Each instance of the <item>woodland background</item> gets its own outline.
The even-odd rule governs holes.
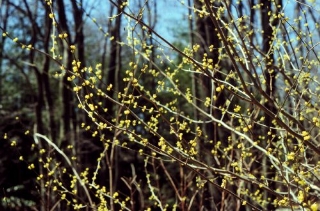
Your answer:
[[[0,0],[0,164],[1,210],[231,210],[318,210],[320,201],[319,94],[319,45],[320,1],[270,0],[176,0],[107,0],[101,1],[77,0]]]

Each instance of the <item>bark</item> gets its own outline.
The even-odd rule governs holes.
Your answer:
[[[276,86],[276,79],[277,71],[273,68],[274,62],[274,56],[272,48],[272,43],[273,31],[272,24],[270,19],[271,15],[268,15],[269,12],[273,13],[272,8],[272,1],[260,1],[260,2],[262,6],[261,9],[261,19],[262,29],[264,32],[262,35],[262,40],[263,44],[262,47],[262,51],[266,60],[266,64],[264,72],[265,77],[266,81],[266,94],[270,96],[273,101],[269,101],[265,102],[265,107],[269,110],[274,114],[276,114],[277,110],[274,103],[275,98]],[[271,131],[270,135],[267,135],[265,143],[264,142],[263,147],[267,148],[268,147],[273,147],[273,141],[276,141],[275,138],[277,134],[276,130],[270,128],[275,126],[273,123],[273,119],[270,115],[266,115],[265,123],[269,128],[262,134],[267,134]],[[275,170],[271,168],[272,164],[265,155],[262,159],[262,175],[268,175],[268,178],[273,178],[276,174]],[[268,201],[267,210],[274,210],[275,208],[272,202],[275,200],[275,196],[265,191],[264,196],[264,200]],[[276,190],[276,183],[270,182],[268,187],[272,190]]]
[[[72,99],[71,84],[67,79],[70,75],[69,71],[72,69],[72,54],[70,51],[69,47],[71,44],[70,32],[69,28],[67,24],[68,23],[65,10],[65,5],[63,0],[57,0],[56,2],[57,4],[58,10],[59,23],[58,23],[60,31],[58,32],[63,33],[67,33],[68,37],[66,38],[66,42],[62,40],[63,44],[63,63],[65,66],[67,71],[63,77],[62,81],[62,85],[63,113],[63,128],[62,132],[63,136],[70,135],[71,130],[72,126],[71,127],[72,115]]]
[[[74,25],[75,37],[74,43],[76,44],[77,48],[77,58],[81,63],[80,69],[86,66],[85,51],[85,43],[84,30],[83,7],[82,9],[83,1],[81,0],[80,2],[75,0],[71,0],[71,2],[73,10],[73,16],[75,27]],[[79,121],[77,117],[73,111],[73,123],[74,127],[76,130],[74,131],[79,131],[80,130],[76,127],[80,126],[77,124]],[[78,113],[78,116],[81,116],[81,122],[87,122],[88,118],[87,115],[83,116],[82,113]],[[81,77],[86,78],[85,72]],[[76,133],[79,134],[78,132]]]
[[[108,68],[108,85],[113,84],[114,90],[107,93],[113,98],[115,98],[117,93],[119,89],[119,75],[121,67],[121,61],[120,63],[121,53],[121,46],[116,43],[121,41],[120,33],[121,23],[121,15],[117,16],[113,25],[111,25],[110,34],[111,37],[114,37],[110,44],[110,56]],[[106,161],[108,166],[109,174],[109,191],[111,195],[113,194],[116,189],[118,176],[119,172],[118,163],[118,149],[115,145],[113,140],[111,151],[109,156],[107,155]],[[116,105],[109,101],[107,101],[107,106],[109,116],[106,119],[110,120],[118,110]],[[112,196],[110,199],[110,209],[115,211],[115,206]],[[117,139],[117,129],[113,135],[113,139]],[[117,7],[117,14],[121,13],[120,7]],[[118,0],[118,5],[121,5],[121,0]]]
[[[68,37],[60,41],[60,46],[62,46],[62,54],[63,58],[62,63],[66,70],[62,79],[59,83],[60,83],[59,90],[59,98],[62,94],[62,105],[60,105],[62,109],[62,118],[60,118],[60,136],[58,139],[58,145],[61,149],[69,145],[75,146],[75,141],[73,119],[75,115],[73,99],[72,87],[71,83],[67,78],[72,74],[68,71],[72,71],[72,61],[75,57],[70,50],[70,45],[72,45],[71,36],[65,9],[66,8],[63,0],[56,0],[57,7],[58,21],[58,27],[59,33],[67,33]],[[75,147],[73,147],[72,151],[68,153],[69,157],[75,156]],[[61,210],[66,210],[69,208],[63,204],[61,206]],[[75,163],[73,161],[73,166],[76,167]]]
[[[202,58],[205,53],[209,56],[206,57],[213,60],[213,64],[218,64],[219,60],[219,54],[218,49],[221,45],[220,41],[218,37],[218,33],[215,29],[215,25],[209,17],[198,17],[196,21],[196,42],[201,45],[199,53],[196,56],[197,60],[202,61]],[[225,103],[226,97],[224,92],[216,92],[215,89],[219,84],[215,83],[211,78],[212,77],[222,80],[224,79],[221,74],[212,70],[207,71],[213,74],[209,76],[203,75],[195,81],[197,85],[195,98],[203,100],[214,95],[217,97],[213,104],[213,106],[211,110],[203,106],[203,102],[199,101],[197,103],[198,106],[209,113],[211,113],[215,118],[220,119],[221,117],[221,111],[217,109]],[[214,144],[215,142],[227,140],[228,133],[218,126],[216,122],[213,122],[209,124],[203,124],[202,131],[207,138],[204,140],[200,140],[201,147],[198,153],[203,156],[201,159],[210,166],[214,166],[218,168],[224,165],[222,162],[218,163],[211,156],[207,156],[205,141],[212,140]],[[204,206],[210,210],[218,209],[221,204],[221,192],[208,183],[207,186],[207,191],[204,192],[204,198],[211,199],[204,202]],[[204,5],[201,1],[195,0],[194,3],[196,8],[201,10]],[[203,116],[198,114],[197,119],[205,121],[206,120]],[[220,62],[219,70],[223,70],[225,64]],[[209,48],[212,44],[214,46],[214,50],[210,53]],[[219,184],[221,182],[219,178],[216,182]],[[207,173],[211,176],[212,173],[208,171]],[[217,5],[215,5],[214,10]]]
[[[35,107],[36,121],[36,125],[35,129],[37,133],[43,134],[45,133],[45,129],[43,119],[43,109],[45,105],[44,95],[43,82],[42,74],[35,64],[35,51],[30,49],[29,52],[28,58],[29,66],[29,71],[32,72],[34,71],[36,76],[37,84],[37,102]],[[26,8],[26,13],[30,22],[31,30],[31,36],[30,34],[31,39],[29,43],[34,47],[38,41],[38,36],[37,38],[38,31],[38,27],[33,15],[26,0],[24,0],[24,5]],[[43,211],[50,206],[50,203],[46,196],[45,188],[43,179],[40,182],[40,194],[41,202],[39,206],[40,206],[40,210]],[[39,169],[39,173],[43,175],[43,169],[40,163]],[[39,143],[39,148],[42,149],[43,147],[40,141]]]
[[[77,47],[76,56],[77,60],[81,62],[79,69],[83,69],[86,65],[85,52],[85,39],[83,29],[84,25],[83,14],[83,7],[82,9],[83,1],[81,0],[80,2],[75,0],[71,0],[72,7],[73,11],[72,11],[74,23],[74,28],[75,34],[74,43]],[[71,124],[73,125],[73,131],[71,131],[75,140],[78,140],[74,142],[73,154],[78,155],[83,154],[80,148],[84,145],[83,140],[83,137],[80,131],[80,126],[79,122],[88,122],[89,118],[84,112],[80,111],[76,113],[74,107],[72,110],[72,120]],[[83,155],[80,159],[84,165],[78,166],[78,171],[81,172],[85,170],[86,165],[88,162],[88,157]],[[78,194],[80,198],[86,198],[86,193],[80,185],[78,188],[79,191]],[[82,79],[86,79],[86,74],[85,71],[82,75]],[[86,94],[84,89],[82,89],[82,97]]]
[[[49,123],[50,137],[53,142],[56,143],[58,131],[57,130],[55,119],[55,114],[54,103],[50,84],[49,75],[50,61],[50,57],[45,56],[44,61],[43,68],[42,66],[43,72],[43,84],[45,92],[45,98],[47,102],[48,107],[49,119]],[[49,47],[50,49],[50,43],[52,24],[52,20],[49,18],[50,10],[48,7],[44,7],[46,8],[45,18],[46,16],[45,22],[45,26],[44,49],[45,52],[50,52]]]
[[[2,90],[2,71],[3,55],[4,45],[6,38],[5,36],[1,36],[0,41],[0,102],[2,102],[2,95],[3,97]],[[4,4],[7,2],[5,1],[0,4],[0,7],[5,7],[5,11],[3,15],[2,14],[2,13],[0,14],[1,24],[3,32],[6,32],[7,28],[8,19],[9,15],[9,6]]]

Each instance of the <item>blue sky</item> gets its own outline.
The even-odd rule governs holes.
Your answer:
[[[162,0],[162,1],[158,1],[159,10],[158,8],[159,21],[158,25],[156,29],[157,31],[170,41],[173,41],[175,32],[175,30],[179,30],[179,29],[184,27],[188,27],[188,22],[187,17],[188,11],[186,6],[182,6],[179,0]]]
[[[158,7],[157,10],[157,20],[156,31],[170,41],[174,41],[174,34],[176,34],[175,30],[177,30],[182,27],[188,27],[187,19],[187,15],[188,11],[186,6],[182,6],[179,0],[149,0],[150,6],[156,1]],[[104,17],[105,21],[108,15],[109,15],[109,11],[111,3],[107,0],[99,1],[91,0],[87,0],[89,1],[85,1],[84,7],[86,11],[91,14],[94,18],[99,19]],[[129,0],[131,9],[136,9],[133,7],[138,6],[138,2],[141,0]],[[91,21],[87,20],[87,23]]]

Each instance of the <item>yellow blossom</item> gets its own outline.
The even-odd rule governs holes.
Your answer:
[[[318,205],[319,204],[315,203],[310,206],[311,210],[312,211],[317,211],[318,209]]]
[[[294,152],[290,152],[287,156],[287,159],[290,160],[294,160],[295,156],[295,153]]]

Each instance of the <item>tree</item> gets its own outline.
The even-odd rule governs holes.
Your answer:
[[[9,122],[0,124],[3,131],[3,147],[19,153],[13,163],[20,163],[21,168],[28,169],[27,179],[37,184],[38,192],[34,191],[32,197],[16,196],[11,191],[20,184],[24,191],[31,185],[24,181],[11,179],[0,181],[5,190],[4,208],[48,210],[53,209],[73,210],[78,209],[101,210],[172,210],[274,210],[279,208],[317,210],[319,201],[319,149],[317,144],[319,129],[319,96],[317,72],[319,64],[318,46],[319,26],[316,20],[320,17],[313,3],[292,2],[292,7],[283,5],[282,1],[216,1],[202,0],[188,1],[188,5],[178,4],[188,14],[189,38],[175,45],[164,38],[156,29],[163,22],[155,16],[157,11],[163,9],[158,1],[109,1],[107,22],[102,14],[97,20],[93,3],[89,1],[48,1],[35,3],[25,0],[22,5],[7,0],[1,12],[6,17],[0,27],[3,34],[0,54],[1,84],[8,85],[1,88],[1,93],[9,95],[9,88],[25,98],[28,93],[36,100],[26,103],[34,112],[26,111],[19,105],[11,109],[9,104],[14,102],[8,97],[2,97],[6,102],[1,115]],[[92,30],[91,34],[100,33],[104,40],[90,40],[84,29]],[[6,69],[10,64],[18,74],[13,78]],[[2,150],[2,162],[10,164],[10,157]],[[1,172],[20,172],[13,168],[1,167]],[[102,50],[89,49],[93,42]],[[24,84],[29,86],[29,90],[20,90]],[[16,130],[17,125],[23,125],[23,131]],[[17,40],[22,33],[26,36]],[[294,8],[295,15],[289,11]],[[104,3],[98,9],[102,10]]]

